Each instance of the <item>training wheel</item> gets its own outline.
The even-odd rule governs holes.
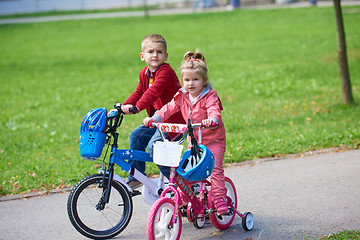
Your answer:
[[[254,223],[253,216],[251,212],[247,212],[243,214],[242,221],[242,226],[244,230],[248,231],[252,230]]]
[[[195,216],[195,221],[193,222],[194,226],[198,229],[203,228],[205,224],[205,218],[204,214],[200,214]]]

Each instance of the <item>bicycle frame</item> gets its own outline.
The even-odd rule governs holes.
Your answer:
[[[253,218],[251,212],[247,212],[242,215],[237,209],[237,200],[236,189],[231,179],[225,176],[225,188],[227,189],[226,198],[226,202],[228,209],[228,214],[218,214],[212,194],[210,181],[204,179],[210,175],[209,170],[206,175],[201,175],[197,178],[192,176],[194,172],[198,173],[201,168],[194,167],[193,163],[198,164],[196,158],[201,156],[199,152],[200,150],[193,132],[193,127],[199,127],[199,140],[201,137],[201,132],[202,124],[191,124],[190,118],[187,127],[180,126],[178,131],[177,127],[169,123],[160,123],[148,122],[149,126],[156,126],[159,131],[168,132],[176,132],[181,131],[184,133],[188,133],[191,139],[191,152],[184,152],[182,161],[177,163],[175,159],[167,160],[166,154],[162,155],[155,155],[154,162],[158,162],[171,167],[169,185],[161,194],[159,199],[154,203],[149,213],[147,224],[147,238],[151,240],[163,237],[166,239],[180,239],[183,213],[185,209],[188,221],[193,223],[196,228],[202,228],[205,223],[205,217],[208,216],[212,224],[217,228],[221,230],[227,229],[232,223],[236,215],[241,216],[243,229],[249,232],[253,227]],[[180,151],[168,144],[158,145],[157,151],[164,151],[168,154],[174,153],[175,156]],[[192,188],[194,183],[201,183],[199,196],[195,194]],[[185,170],[190,162],[192,168]],[[210,127],[216,127],[217,124],[211,124]],[[189,153],[193,158],[189,161]]]
[[[191,205],[193,211],[192,215],[194,216],[198,214],[208,214],[207,210],[204,203],[205,197],[205,191],[206,193],[205,185],[210,185],[210,181],[206,180],[201,181],[199,197],[197,197],[191,188],[194,182],[189,182],[184,179],[179,175],[178,175],[176,171],[177,167],[172,167],[170,174],[169,186],[161,193],[160,198],[165,197],[166,193],[173,192],[175,195],[175,209],[178,209],[179,205],[180,196],[178,191],[180,189]],[[177,222],[178,214],[176,210],[170,221],[170,226]],[[192,222],[194,219],[187,213],[188,219]],[[178,186],[178,189],[176,187],[174,186]]]
[[[146,202],[150,204],[158,198],[166,184],[162,173],[158,179],[150,179],[142,173],[131,166],[126,160],[134,160],[148,162],[152,161],[150,154],[142,151],[118,148],[119,133],[117,133],[117,129],[121,126],[124,114],[121,110],[121,104],[116,104],[115,110],[111,110],[107,115],[107,125],[103,134],[107,135],[105,142],[107,146],[102,159],[102,168],[99,170],[100,174],[93,174],[83,178],[74,186],[69,195],[67,203],[67,210],[70,221],[76,230],[81,234],[87,237],[95,239],[106,239],[111,238],[121,233],[126,227],[130,221],[133,211],[133,204],[132,197],[141,195]],[[125,180],[115,173],[115,164],[132,175],[138,180],[143,183],[143,191],[134,190],[127,184]],[[104,146],[103,137],[100,143]],[[91,140],[98,141],[95,137]]]
[[[134,190],[125,182],[126,181],[114,172],[114,166],[117,165],[123,170],[127,172],[138,180],[144,185],[147,186],[151,193],[155,196],[160,196],[162,190],[161,186],[163,183],[161,181],[157,184],[147,177],[142,173],[133,167],[126,160],[134,160],[148,162],[152,162],[152,158],[151,158],[149,153],[137,150],[123,149],[118,149],[118,139],[119,135],[116,131],[119,126],[121,125],[123,118],[122,112],[120,106],[115,106],[118,111],[114,117],[114,125],[110,124],[109,129],[107,132],[112,134],[114,141],[111,147],[111,151],[108,170],[109,178],[106,189],[104,189],[104,202],[108,204],[111,190],[111,183],[114,179],[122,183],[127,188],[130,193],[134,193]],[[109,122],[113,120],[112,118],[108,118]],[[135,195],[141,194],[138,191]],[[105,190],[108,189],[108,191]]]
[[[208,214],[210,211],[204,207],[207,205],[204,202],[205,199],[206,185],[210,186],[211,185],[209,181],[205,179],[206,180],[201,181],[200,193],[198,198],[190,187],[195,183],[193,182],[189,182],[182,178],[176,171],[177,167],[171,167],[169,183],[168,187],[161,192],[160,198],[165,197],[166,193],[173,192],[175,195],[175,209],[178,209],[179,205],[180,196],[176,186],[180,189],[191,205],[192,211],[192,215],[191,217],[187,211],[187,216],[190,221],[194,221],[193,216],[200,214]],[[185,141],[187,134],[193,137],[192,131],[194,130],[188,128],[199,128],[199,143],[201,143],[201,128],[204,127],[201,123],[191,124],[186,125],[182,124],[158,124],[151,122],[148,124],[155,127],[159,130],[159,132],[165,142],[165,138],[163,132],[167,132],[180,133],[184,136],[179,140],[174,142],[181,144]],[[177,222],[178,214],[176,210],[170,221],[169,225],[172,225]],[[216,125],[215,123],[210,127],[215,127]]]
[[[113,169],[116,163],[119,167],[123,170],[127,172],[133,176],[138,180],[148,187],[152,192],[154,194],[159,196],[159,189],[157,185],[147,177],[139,171],[130,165],[126,160],[134,160],[148,162],[152,162],[152,159],[148,153],[141,151],[136,150],[120,149],[115,148],[117,147],[112,147],[110,160],[109,163],[109,174],[113,173]],[[121,177],[123,182],[130,192],[134,191],[125,183],[125,182]],[[109,179],[113,179],[112,176],[109,176]]]
[[[205,217],[208,216],[212,224],[217,228],[221,230],[227,229],[232,223],[236,215],[241,216],[243,229],[249,232],[253,227],[253,218],[251,212],[241,213],[237,210],[237,200],[236,189],[231,179],[225,176],[225,188],[227,189],[226,198],[226,202],[228,209],[228,214],[218,214],[212,194],[210,181],[206,180],[210,173],[209,172],[205,175],[200,175],[201,178],[192,177],[192,172],[188,175],[181,175],[192,170],[198,172],[200,168],[194,168],[193,162],[198,163],[196,158],[201,156],[199,153],[199,147],[193,133],[193,127],[199,127],[199,140],[201,137],[201,132],[202,124],[191,124],[189,119],[187,128],[180,126],[178,131],[177,127],[169,123],[160,123],[148,122],[149,126],[156,126],[159,131],[168,132],[179,132],[188,133],[191,139],[191,153],[186,151],[180,163],[173,159],[167,161],[166,155],[159,155],[153,159],[155,163],[159,162],[171,167],[169,186],[163,190],[159,198],[153,205],[149,213],[147,224],[147,238],[153,240],[162,237],[174,239],[179,239],[181,234],[183,210],[186,210],[186,215],[188,220],[193,223],[196,228],[202,228],[205,223]],[[170,143],[158,146],[158,151],[164,151],[170,155],[173,151],[175,156],[179,152],[176,148],[172,148]],[[201,183],[199,195],[195,195],[194,191],[192,190],[193,184],[199,182]],[[185,170],[188,165],[191,161],[191,169]],[[189,162],[189,153],[193,157]],[[216,123],[209,126],[216,127]]]

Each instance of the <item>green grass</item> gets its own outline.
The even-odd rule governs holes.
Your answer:
[[[319,238],[312,238],[310,239],[328,240],[359,240],[360,238],[360,231],[352,230],[344,230],[338,233],[330,234],[326,236]],[[309,238],[305,238],[303,239],[307,239]]]
[[[326,240],[359,240],[360,238],[360,231],[343,230],[345,231],[341,231],[341,232],[329,235],[326,237],[322,239]]]
[[[98,164],[81,159],[79,152],[79,129],[81,121],[86,112],[95,107],[112,108],[114,103],[124,101],[137,85],[139,71],[145,65],[139,60],[140,42],[144,36],[151,33],[161,33],[168,41],[169,62],[178,73],[182,56],[186,51],[198,48],[204,53],[209,67],[209,78],[221,98],[224,107],[223,116],[227,132],[227,145],[226,162],[238,162],[250,159],[276,156],[342,146],[351,149],[359,147],[360,139],[360,105],[344,106],[341,102],[341,87],[337,59],[337,39],[333,8],[324,8],[279,9],[275,10],[243,10],[228,12],[167,16],[153,16],[149,19],[141,18],[125,18],[0,25],[0,164],[1,178],[0,195],[36,190],[44,190],[72,185],[85,176],[97,171]],[[360,31],[358,27],[360,7],[344,7],[344,16],[351,78],[355,100],[359,103],[360,87]],[[133,116],[126,116],[121,131],[120,148],[128,148],[128,137],[132,129],[140,124],[146,113]],[[155,173],[156,168],[149,163],[148,173]]]

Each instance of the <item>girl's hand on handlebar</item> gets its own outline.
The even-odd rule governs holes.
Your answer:
[[[143,126],[148,127],[152,127],[150,124],[153,122],[155,122],[154,119],[150,118],[151,117],[146,117],[143,121]]]
[[[200,127],[211,128],[216,128],[218,125],[218,123],[213,121],[212,119],[206,119],[202,120],[202,126]]]
[[[204,125],[204,127],[210,127],[210,126],[213,121],[212,119],[205,119],[203,120],[202,121],[202,125]]]

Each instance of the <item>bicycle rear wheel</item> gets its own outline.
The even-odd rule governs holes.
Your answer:
[[[209,218],[212,224],[217,228],[221,230],[227,229],[232,223],[234,219],[236,214],[234,211],[230,211],[230,215],[226,215],[218,216],[215,211],[209,215]],[[237,195],[236,191],[235,186],[230,178],[226,177],[225,178],[225,186],[227,189],[227,197],[228,201],[231,201],[232,206],[236,207],[237,209]],[[213,209],[216,209],[212,200],[211,191],[210,192],[210,196],[208,199],[208,206]]]
[[[77,231],[87,237],[94,239],[106,239],[111,238],[121,233],[127,227],[132,215],[133,205],[131,197],[127,189],[123,185],[116,181],[112,182],[111,194],[110,196],[109,203],[102,207],[100,206],[103,193],[103,185],[108,183],[108,177],[104,178],[103,174],[95,174],[84,178],[77,183],[70,193],[67,202],[67,210],[70,221]]]

